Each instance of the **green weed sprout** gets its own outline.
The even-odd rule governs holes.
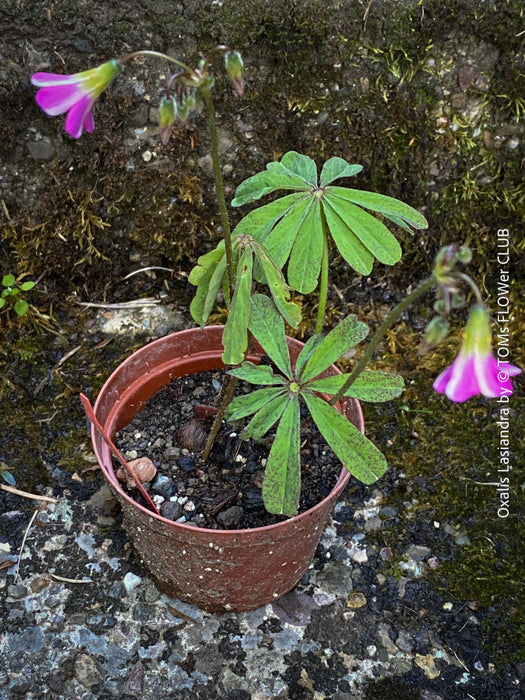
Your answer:
[[[0,310],[9,309],[11,305],[16,314],[20,317],[24,316],[29,311],[29,303],[23,297],[24,292],[31,290],[35,286],[36,282],[29,281],[18,283],[14,275],[10,274],[3,275],[1,284],[3,288],[0,293]]]

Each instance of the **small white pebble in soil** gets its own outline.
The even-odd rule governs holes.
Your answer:
[[[444,603],[443,606],[442,606],[444,610],[449,611],[453,609],[453,605],[451,602],[448,602]]]
[[[129,571],[125,576],[123,580],[124,586],[128,594],[136,588],[141,582],[141,578]]]

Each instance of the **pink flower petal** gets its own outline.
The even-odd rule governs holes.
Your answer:
[[[74,74],[72,75],[64,75],[41,72],[42,73],[36,73],[32,75],[31,80],[32,84],[39,88],[65,85],[77,83],[79,82],[78,76]]]
[[[499,371],[503,371],[507,373],[510,377],[518,375],[522,373],[521,369],[508,363],[499,363],[498,368]]]
[[[68,134],[69,134],[74,138],[78,138],[81,136],[85,123],[89,127],[94,127],[93,116],[91,114],[91,121],[89,117],[94,103],[93,99],[86,95],[76,102],[69,111],[66,119],[65,128]]]
[[[491,355],[486,356],[474,355],[474,365],[476,374],[478,381],[480,393],[489,398],[494,398],[501,395],[501,383],[498,379],[498,369],[497,360]]]
[[[89,110],[85,116],[84,121],[84,130],[89,133],[93,133],[95,126],[94,119],[92,110],[93,109]]]
[[[452,374],[453,368],[453,364],[444,370],[435,380],[433,384],[434,390],[439,393],[445,393],[447,385],[449,381]]]
[[[474,366],[473,357],[464,358],[460,352],[453,365],[453,371],[451,379],[446,389],[446,394],[449,399],[455,402],[463,402],[480,392]]]
[[[79,89],[77,84],[66,85],[42,88],[36,95],[36,100],[38,104],[48,115],[53,116],[66,112],[85,94]]]

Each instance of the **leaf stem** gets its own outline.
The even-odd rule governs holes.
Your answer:
[[[315,329],[315,333],[319,333],[322,332],[326,311],[328,287],[328,236],[327,225],[324,213],[322,206],[320,211],[323,237],[323,246],[321,264],[320,293]]]
[[[332,397],[329,403],[333,405],[339,401],[365,368],[368,364],[379,344],[388,330],[399,320],[403,312],[410,306],[420,297],[434,286],[436,282],[434,275],[432,275],[425,280],[396,306],[390,312],[383,321],[375,333],[362,356],[339,391]]]
[[[224,187],[222,175],[218,136],[215,118],[215,112],[213,100],[209,92],[205,92],[203,96],[206,107],[206,113],[210,135],[211,147],[211,151],[217,199],[225,247],[229,288],[229,299],[233,297],[234,284],[232,243],[230,227],[227,209],[224,192]]]

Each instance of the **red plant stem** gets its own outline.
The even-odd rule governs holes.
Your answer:
[[[108,446],[115,456],[122,464],[133,479],[144,498],[156,515],[161,515],[156,505],[147,492],[132,469],[126,461],[121,453],[112,441],[96,417],[96,416],[89,400],[82,392],[80,398],[88,419],[96,428]]]

